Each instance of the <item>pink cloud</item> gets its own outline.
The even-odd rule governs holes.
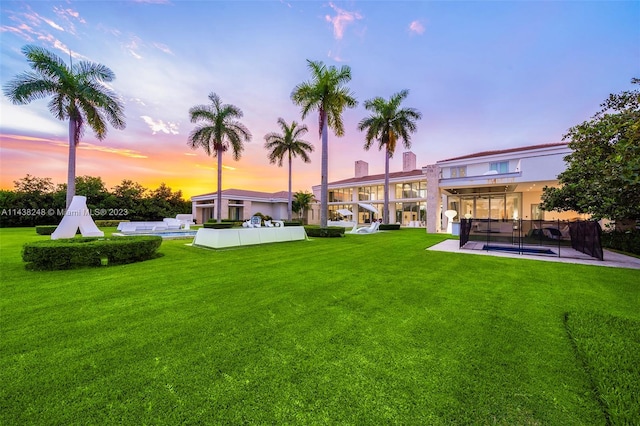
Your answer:
[[[410,23],[409,28],[410,32],[418,34],[423,34],[425,30],[425,28],[423,24],[419,21],[415,20]]]
[[[335,16],[326,15],[325,20],[332,23],[333,27],[334,37],[339,40],[343,38],[346,27],[350,24],[354,22],[363,18],[358,12],[353,12],[344,10],[336,6],[330,2],[329,5],[336,13]]]

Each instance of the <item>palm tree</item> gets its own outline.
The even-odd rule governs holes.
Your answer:
[[[192,107],[189,111],[191,123],[204,123],[199,125],[190,133],[188,144],[192,149],[203,148],[207,155],[217,157],[217,188],[216,217],[217,221],[221,222],[222,182],[222,154],[231,147],[235,161],[239,159],[244,148],[243,141],[249,142],[252,136],[248,129],[236,119],[243,117],[243,112],[236,106],[229,104],[223,104],[217,94],[212,92],[208,97],[211,101],[211,105],[199,105]]]
[[[387,102],[381,96],[365,101],[364,105],[367,110],[372,111],[372,115],[361,120],[357,126],[360,131],[366,130],[365,151],[370,148],[374,139],[379,142],[379,150],[385,149],[385,174],[383,220],[385,224],[389,222],[389,160],[394,154],[398,138],[402,140],[405,149],[411,148],[411,134],[417,130],[416,121],[422,118],[422,114],[413,108],[400,108],[400,104],[409,94],[409,90],[403,90],[393,95]]]
[[[311,73],[311,80],[297,85],[291,95],[292,101],[302,108],[302,120],[312,111],[318,110],[319,116],[319,132],[322,142],[321,179],[321,204],[320,227],[327,227],[328,201],[328,127],[332,127],[336,136],[343,136],[344,128],[341,114],[346,107],[352,108],[356,106],[357,102],[350,90],[343,85],[351,80],[351,68],[343,65],[339,70],[334,66],[326,67],[323,62],[307,60],[309,69]]]
[[[306,211],[312,202],[316,202],[317,201],[312,193],[305,191],[306,192],[299,191],[294,194],[294,198],[292,206],[293,211],[297,212],[299,217],[303,216]]]
[[[69,121],[69,149],[66,204],[68,208],[75,193],[76,149],[87,125],[92,129],[99,140],[103,140],[106,135],[108,121],[115,129],[124,129],[126,125],[124,120],[123,105],[117,95],[105,84],[114,80],[115,74],[105,65],[83,61],[68,66],[55,54],[41,47],[28,45],[21,49],[33,71],[22,72],[3,87],[3,92],[14,104],[21,105],[27,104],[34,100],[52,96],[48,106],[50,111],[57,119]]]
[[[283,118],[279,118],[278,122],[284,134],[272,132],[265,136],[265,148],[270,150],[269,157],[270,163],[274,164],[277,162],[278,166],[282,166],[285,154],[288,158],[289,175],[288,186],[288,221],[292,220],[292,158],[298,156],[307,164],[311,161],[308,154],[315,150],[313,146],[300,138],[308,131],[307,125],[298,126],[297,122],[293,121],[289,127]]]

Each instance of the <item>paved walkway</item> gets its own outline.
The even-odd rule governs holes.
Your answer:
[[[459,240],[449,239],[426,249],[428,250],[450,252],[475,255],[484,255],[546,261],[602,266],[640,269],[640,258],[628,256],[606,250],[604,250],[604,261],[600,261],[570,248],[561,247],[561,257],[540,255],[532,255],[513,253],[482,250],[481,247],[459,249]]]

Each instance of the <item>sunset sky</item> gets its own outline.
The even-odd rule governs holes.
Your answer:
[[[364,135],[357,130],[357,123],[368,114],[362,102],[376,96],[387,97],[405,88],[411,92],[404,105],[418,109],[424,115],[411,142],[420,167],[455,156],[481,151],[561,141],[568,128],[590,118],[609,94],[632,88],[631,77],[640,77],[640,1],[448,2],[201,1],[5,1],[0,2],[1,84],[30,68],[20,50],[26,43],[46,47],[67,61],[89,60],[109,66],[117,76],[111,86],[125,101],[126,130],[109,129],[106,139],[99,142],[88,129],[78,149],[77,175],[101,176],[110,188],[129,178],[153,190],[162,182],[188,197],[216,190],[215,159],[187,146],[189,132],[194,128],[187,113],[192,106],[207,103],[210,91],[244,111],[242,121],[254,135],[239,161],[224,156],[223,187],[275,192],[287,188],[287,168],[269,164],[263,135],[278,130],[277,118],[300,121],[300,110],[289,100],[292,88],[309,78],[306,59],[323,61],[328,65],[350,65],[353,78],[349,85],[360,104],[344,113],[345,137],[329,136],[329,181],[353,177],[355,160],[368,161],[370,174],[384,172],[383,154],[375,147],[364,152]],[[67,123],[56,120],[47,109],[47,99],[16,107],[3,95],[0,102],[0,188],[13,189],[13,181],[28,174],[52,178],[55,183],[66,183],[68,148]],[[311,165],[294,160],[293,190],[309,190],[320,181],[320,145],[316,112],[303,121],[310,129],[305,139],[316,146]],[[391,171],[402,169],[401,147],[392,161]]]

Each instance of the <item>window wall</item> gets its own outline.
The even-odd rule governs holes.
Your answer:
[[[328,197],[328,202],[351,202],[353,195],[353,188],[340,188],[334,189],[329,190]]]
[[[405,199],[422,198],[426,198],[426,181],[417,181],[413,182],[409,182],[399,183],[395,185],[395,200]]]
[[[367,186],[358,188],[358,201],[367,201],[384,200],[384,185],[377,185],[375,186]]]
[[[344,209],[352,211],[352,204],[333,204],[328,206],[328,220],[339,220],[344,219],[349,221],[353,218],[350,216],[343,216],[339,213],[337,211],[341,209]]]
[[[419,221],[426,224],[426,202],[402,202],[400,203],[395,203],[395,222],[404,225],[408,225],[412,222]],[[391,220],[390,223],[394,223]]]
[[[522,193],[504,193],[502,194],[486,194],[455,196],[448,196],[448,209],[457,211],[456,221],[462,218],[491,219],[496,220],[512,220],[521,218]]]

